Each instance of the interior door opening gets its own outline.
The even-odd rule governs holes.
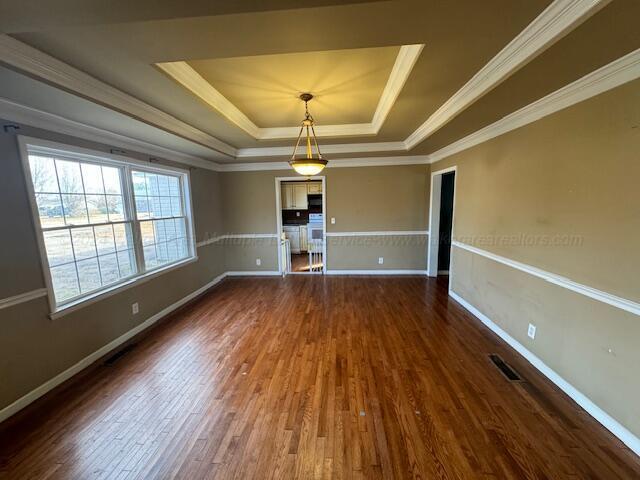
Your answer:
[[[456,167],[432,173],[431,190],[430,219],[429,224],[430,237],[427,262],[427,272],[429,276],[449,276],[451,269],[451,249],[453,234],[455,194]]]
[[[324,177],[301,179],[295,177],[279,179],[276,184],[278,200],[279,251],[280,271],[284,274],[322,274],[325,270],[325,223],[324,214],[325,204]]]

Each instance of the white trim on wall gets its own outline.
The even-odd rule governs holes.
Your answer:
[[[117,148],[161,158],[195,167],[218,171],[217,163],[171,149],[155,145],[150,143],[93,126],[86,125],[64,117],[20,104],[7,99],[0,97],[0,117],[13,122],[79,138]]]
[[[162,70],[194,95],[198,97],[252,137],[257,140],[294,139],[298,136],[300,127],[296,125],[285,127],[274,127],[262,128],[257,126],[253,121],[206,80],[192,67],[185,61],[168,62],[159,63],[155,65]],[[423,44],[401,46],[370,123],[351,124],[317,125],[315,131],[319,137],[362,136],[372,136],[378,133],[397,98],[405,84],[424,46]]]
[[[0,34],[0,56],[3,62],[44,81],[70,91],[121,112],[125,112],[134,118],[138,118],[149,124],[165,130],[229,156],[235,156],[235,148],[170,115],[165,112],[142,101],[90,75],[43,52],[5,34]]]
[[[631,432],[563,378],[540,359],[474,306],[452,290],[449,290],[449,295],[521,355],[539,371],[557,386],[597,421],[605,427],[635,453],[640,456],[640,439]]]
[[[388,269],[364,270],[360,269],[356,270],[344,270],[336,269],[334,270],[327,270],[326,273],[328,275],[352,275],[356,276],[365,275],[379,276],[402,275],[416,275],[423,276],[427,275],[426,270],[398,269]]]
[[[229,271],[225,273],[225,276],[233,277],[240,276],[281,276],[282,274],[277,271],[268,271],[250,270],[245,271]]]
[[[363,237],[372,236],[429,236],[429,231],[425,230],[423,231],[371,231],[349,232],[326,232],[326,237],[352,237],[365,236]]]
[[[195,243],[197,248],[203,247],[227,239],[255,239],[274,238],[278,238],[278,235],[275,233],[248,233],[244,234],[227,234],[214,237]]]
[[[601,302],[640,316],[640,303],[635,302],[588,286],[574,281],[568,278],[498,255],[458,241],[453,241],[451,245],[484,257],[542,279],[548,282],[562,287]]]
[[[433,163],[521,127],[534,122],[559,111],[629,82],[640,77],[640,48],[598,69],[534,102],[471,134],[429,155],[431,164]]]
[[[637,49],[564,87],[449,145],[429,155],[405,155],[381,157],[341,158],[330,159],[327,168],[431,164],[491,139],[521,127],[640,77],[640,49]],[[246,171],[285,170],[291,169],[287,162],[262,162],[221,164],[185,154],[98,128],[89,126],[46,112],[0,98],[0,116],[9,120],[125,149],[160,157],[200,168],[223,172]],[[383,143],[334,144],[323,146],[323,152],[339,154],[358,152],[407,151],[403,141]],[[259,156],[288,156],[291,152],[291,147],[267,147],[263,148],[237,149],[236,158]]]
[[[48,290],[45,288],[40,288],[9,297],[4,298],[0,300],[0,310],[6,308],[7,308],[39,298],[44,297],[48,295]]]
[[[320,175],[321,176],[305,177],[300,176],[288,177],[275,177],[275,210],[277,230],[278,232],[277,236],[279,239],[283,232],[281,198],[281,186],[282,182],[305,182],[310,180],[321,181],[322,185],[322,201],[323,223],[323,232],[325,237],[323,240],[323,250],[322,248],[323,262],[322,273],[326,273],[327,267],[327,244],[326,240],[327,226],[326,222],[327,204],[326,181],[326,176]],[[285,275],[292,272],[286,272],[283,268],[282,250],[280,242],[277,243],[277,251],[278,269],[280,274]],[[307,273],[312,274],[313,272]]]
[[[427,251],[427,271],[429,276],[434,277],[438,276],[438,260],[440,232],[441,194],[441,189],[442,175],[452,172],[456,174],[454,178],[454,196],[452,214],[452,230],[451,234],[453,239],[453,230],[455,226],[455,210],[457,186],[457,166],[452,166],[431,173],[430,202],[429,207],[429,231],[435,234],[429,239],[431,240]]]
[[[459,90],[437,110],[405,140],[406,148],[411,149],[427,138],[478,99],[494,88],[516,71],[555,42],[578,24],[605,6],[611,0],[555,0],[519,34],[484,66]]]

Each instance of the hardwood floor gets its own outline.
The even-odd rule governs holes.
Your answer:
[[[426,278],[290,276],[286,278],[230,279],[156,329],[112,366],[104,365],[40,404],[0,433],[0,478],[228,479],[397,478],[539,478],[640,478],[640,460],[505,344],[447,296],[445,283]],[[488,359],[488,353],[498,353],[524,377],[524,383],[509,383]]]

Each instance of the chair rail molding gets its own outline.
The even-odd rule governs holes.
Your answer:
[[[548,282],[559,286],[612,306],[626,311],[636,315],[640,315],[640,303],[635,302],[576,282],[570,279],[554,273],[546,271],[530,265],[507,258],[467,244],[457,241],[453,241],[451,245],[459,248],[484,257],[542,279]]]
[[[20,294],[0,299],[0,310],[24,303],[35,299],[44,297],[48,295],[48,292],[46,288],[39,288]]]

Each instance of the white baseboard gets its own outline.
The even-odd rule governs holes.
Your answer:
[[[327,270],[325,274],[330,275],[395,275],[427,275],[427,270],[401,270],[383,269],[378,270]]]
[[[139,333],[153,325],[159,320],[172,312],[215,285],[225,278],[227,274],[223,273],[205,285],[176,302],[170,305],[119,337],[110,342],[81,360],[66,370],[46,382],[1,410],[0,411],[0,422],[10,417],[53,389],[64,382],[130,339]]]
[[[282,276],[281,272],[275,271],[230,271],[226,272],[225,276]]]
[[[640,439],[594,403],[548,366],[539,358],[476,308],[453,291],[449,289],[449,295],[476,317],[533,365],[537,369],[594,418],[625,444],[630,449],[640,457]]]

